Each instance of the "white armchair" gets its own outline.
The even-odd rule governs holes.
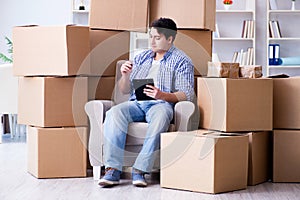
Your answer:
[[[100,180],[101,168],[104,164],[103,141],[104,143],[103,134],[103,124],[105,117],[105,113],[113,106],[128,99],[128,95],[121,95],[117,87],[117,83],[114,92],[113,101],[105,100],[93,100],[88,102],[85,106],[85,110],[89,118],[90,126],[90,132],[88,149],[90,162],[93,168],[93,175],[95,180]],[[145,122],[134,122],[129,124],[126,142],[124,160],[123,166],[131,166],[133,165],[138,154],[142,147],[143,143],[145,137],[148,124]],[[187,131],[192,129],[191,117],[195,110],[195,106],[192,102],[186,101],[182,101],[175,104],[174,112],[174,116],[173,123],[169,126],[169,131]],[[117,72],[115,81],[117,82],[120,76],[120,67],[124,61],[118,61],[116,69]],[[154,169],[160,169],[159,156],[155,162]]]

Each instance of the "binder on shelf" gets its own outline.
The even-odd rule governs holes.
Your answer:
[[[280,65],[281,63],[280,56],[279,58],[280,52],[280,45],[278,44],[269,44],[269,65]]]

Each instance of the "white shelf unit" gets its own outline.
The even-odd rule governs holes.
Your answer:
[[[292,4],[292,0],[273,0],[273,4],[275,2],[277,9],[271,9],[269,2],[272,0],[267,0],[267,25],[266,30],[268,34],[266,39],[267,43],[267,62],[266,60],[267,66],[266,65],[267,72],[267,76],[271,75],[280,74],[286,74],[290,76],[300,76],[300,63],[296,65],[269,65],[269,44],[279,44],[280,48],[279,55],[280,58],[293,57],[300,57],[300,33],[298,29],[299,25],[300,15],[300,2],[296,1],[296,9],[291,11]],[[281,38],[274,38],[270,37],[269,30],[269,20],[274,20],[278,21],[280,29],[281,34]]]
[[[142,51],[150,48],[149,41],[149,33],[131,32],[130,35],[131,39],[130,37],[130,60],[132,60],[136,55]]]
[[[219,0],[216,0],[216,24],[218,28],[219,32],[219,38],[213,37],[213,56],[217,55],[219,60],[222,62],[232,62],[234,52],[241,52],[241,50],[246,51],[252,47],[253,49],[253,64],[255,64],[255,22],[256,18],[255,7],[255,0],[244,0],[234,1],[230,9],[225,11],[223,1]],[[249,38],[243,38],[242,34],[243,30],[243,26],[244,20],[253,20],[253,37]]]
[[[83,25],[88,25],[89,19],[90,1],[91,0],[72,0],[72,21],[74,24]],[[85,9],[86,10],[79,10],[79,6],[80,6],[83,5]]]

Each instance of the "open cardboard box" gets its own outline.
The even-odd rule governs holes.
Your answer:
[[[247,134],[221,133],[213,131],[201,130],[185,132],[169,132],[161,134],[161,186],[167,188],[178,189],[208,193],[219,193],[247,188],[248,151],[248,146],[249,140]]]

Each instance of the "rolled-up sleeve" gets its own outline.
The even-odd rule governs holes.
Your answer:
[[[175,90],[178,91],[184,92],[188,101],[193,101],[194,95],[194,67],[191,61],[191,60],[188,59],[181,63],[180,63],[176,70],[175,77]]]

